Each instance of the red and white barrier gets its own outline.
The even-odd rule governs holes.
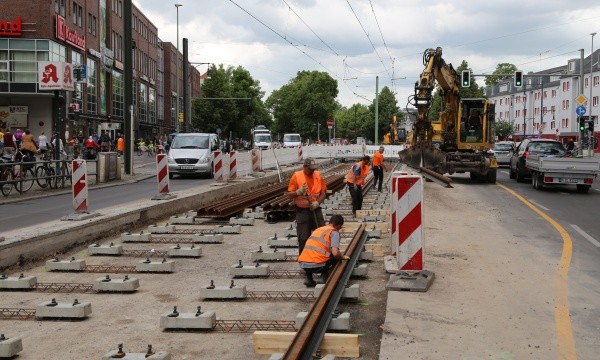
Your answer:
[[[303,162],[303,152],[302,145],[299,145],[298,148],[298,162],[301,163]]]
[[[392,178],[392,252],[395,252],[399,270],[413,270],[418,271],[423,270],[423,250],[422,246],[423,238],[423,181],[421,176],[398,172],[394,172]]]
[[[76,213],[86,213],[88,209],[88,193],[87,174],[87,170],[86,161],[81,159],[75,159],[72,163],[72,185],[73,203],[73,207]]]
[[[157,172],[158,186],[159,194],[169,194],[169,180],[168,163],[166,154],[157,154],[156,157],[157,168]]]
[[[229,174],[228,179],[236,179],[237,177],[237,152],[235,151],[230,151],[229,156]]]
[[[223,181],[224,179],[223,157],[221,152],[219,151],[215,151],[214,153],[213,151],[214,163],[214,180],[217,181]]]
[[[254,149],[252,149],[251,154],[252,154],[251,159],[252,157],[252,172],[260,172],[261,170],[261,163],[260,165],[261,159],[261,154],[260,150]]]

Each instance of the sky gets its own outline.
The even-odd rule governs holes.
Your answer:
[[[465,59],[475,75],[491,74],[499,63],[510,63],[526,73],[566,65],[569,59],[580,57],[580,49],[584,49],[584,55],[589,56],[594,42],[594,49],[600,48],[600,3],[596,0],[520,0],[451,0],[177,0],[132,0],[158,29],[158,36],[163,41],[177,44],[177,28],[179,28],[179,47],[182,52],[182,38],[188,38],[190,61],[245,68],[260,85],[265,94],[264,101],[271,93],[289,82],[302,70],[326,72],[338,81],[338,101],[347,108],[356,103],[370,105],[375,97],[377,84],[380,92],[385,85],[395,93],[400,109],[404,108],[423,69],[423,53],[426,49],[442,47],[444,60],[457,68]],[[474,78],[479,85],[484,85],[484,76]],[[197,67],[203,74],[209,65],[201,65]],[[176,3],[182,5],[177,12]],[[598,37],[590,36],[597,31]]]

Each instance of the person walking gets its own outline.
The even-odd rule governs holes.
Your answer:
[[[6,129],[6,130],[3,136],[3,141],[4,145],[3,152],[6,156],[5,155],[6,158],[10,157],[11,159],[13,158],[15,153],[16,153],[16,140],[10,129]]]
[[[303,169],[294,173],[290,179],[288,187],[288,196],[293,199],[295,205],[296,225],[296,229],[298,240],[299,255],[303,251],[305,244],[312,231],[325,224],[324,219],[320,205],[325,198],[327,189],[324,181],[317,169],[316,161],[312,158],[306,158],[303,163]]]
[[[38,136],[38,143],[39,149],[43,156],[44,153],[45,154],[48,149],[48,141],[47,136],[46,136],[44,131],[42,131],[41,135]]]
[[[118,139],[117,140],[117,150],[119,155],[123,155],[124,154],[125,146],[124,138],[123,137],[119,135]]]
[[[341,237],[339,231],[344,223],[344,218],[340,215],[332,215],[329,221],[329,224],[318,228],[313,231],[298,259],[301,268],[305,271],[306,277],[304,284],[308,287],[312,287],[317,286],[312,274],[321,273],[322,280],[326,284],[330,271],[340,259],[350,260],[349,256],[343,256],[339,250]]]
[[[352,166],[346,176],[346,181],[352,200],[352,213],[356,218],[356,211],[362,209],[363,195],[362,190],[364,186],[366,177],[370,170],[369,163],[370,165],[370,158],[367,154],[361,158],[361,160]]]
[[[384,158],[383,154],[385,149],[382,145],[377,152],[373,155],[372,167],[375,180],[374,188],[377,185],[377,191],[382,192],[383,175],[384,171],[388,171],[387,167],[384,163]]]

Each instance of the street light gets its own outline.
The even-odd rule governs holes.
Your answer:
[[[176,102],[175,106],[176,112],[177,131],[178,133],[180,128],[179,113],[179,58],[179,17],[178,13],[179,7],[184,5],[176,3],[174,5],[176,8],[177,18],[176,23],[177,29],[176,60]]]

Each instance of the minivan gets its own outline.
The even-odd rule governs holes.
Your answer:
[[[209,133],[181,133],[174,138],[170,146],[167,156],[168,160],[169,178],[173,178],[174,175],[199,174],[206,175],[210,178],[214,178],[213,151],[219,150],[219,140],[217,134]]]
[[[289,147],[297,147],[302,145],[302,142],[300,134],[294,133],[285,133],[283,137],[283,146],[284,148]]]

